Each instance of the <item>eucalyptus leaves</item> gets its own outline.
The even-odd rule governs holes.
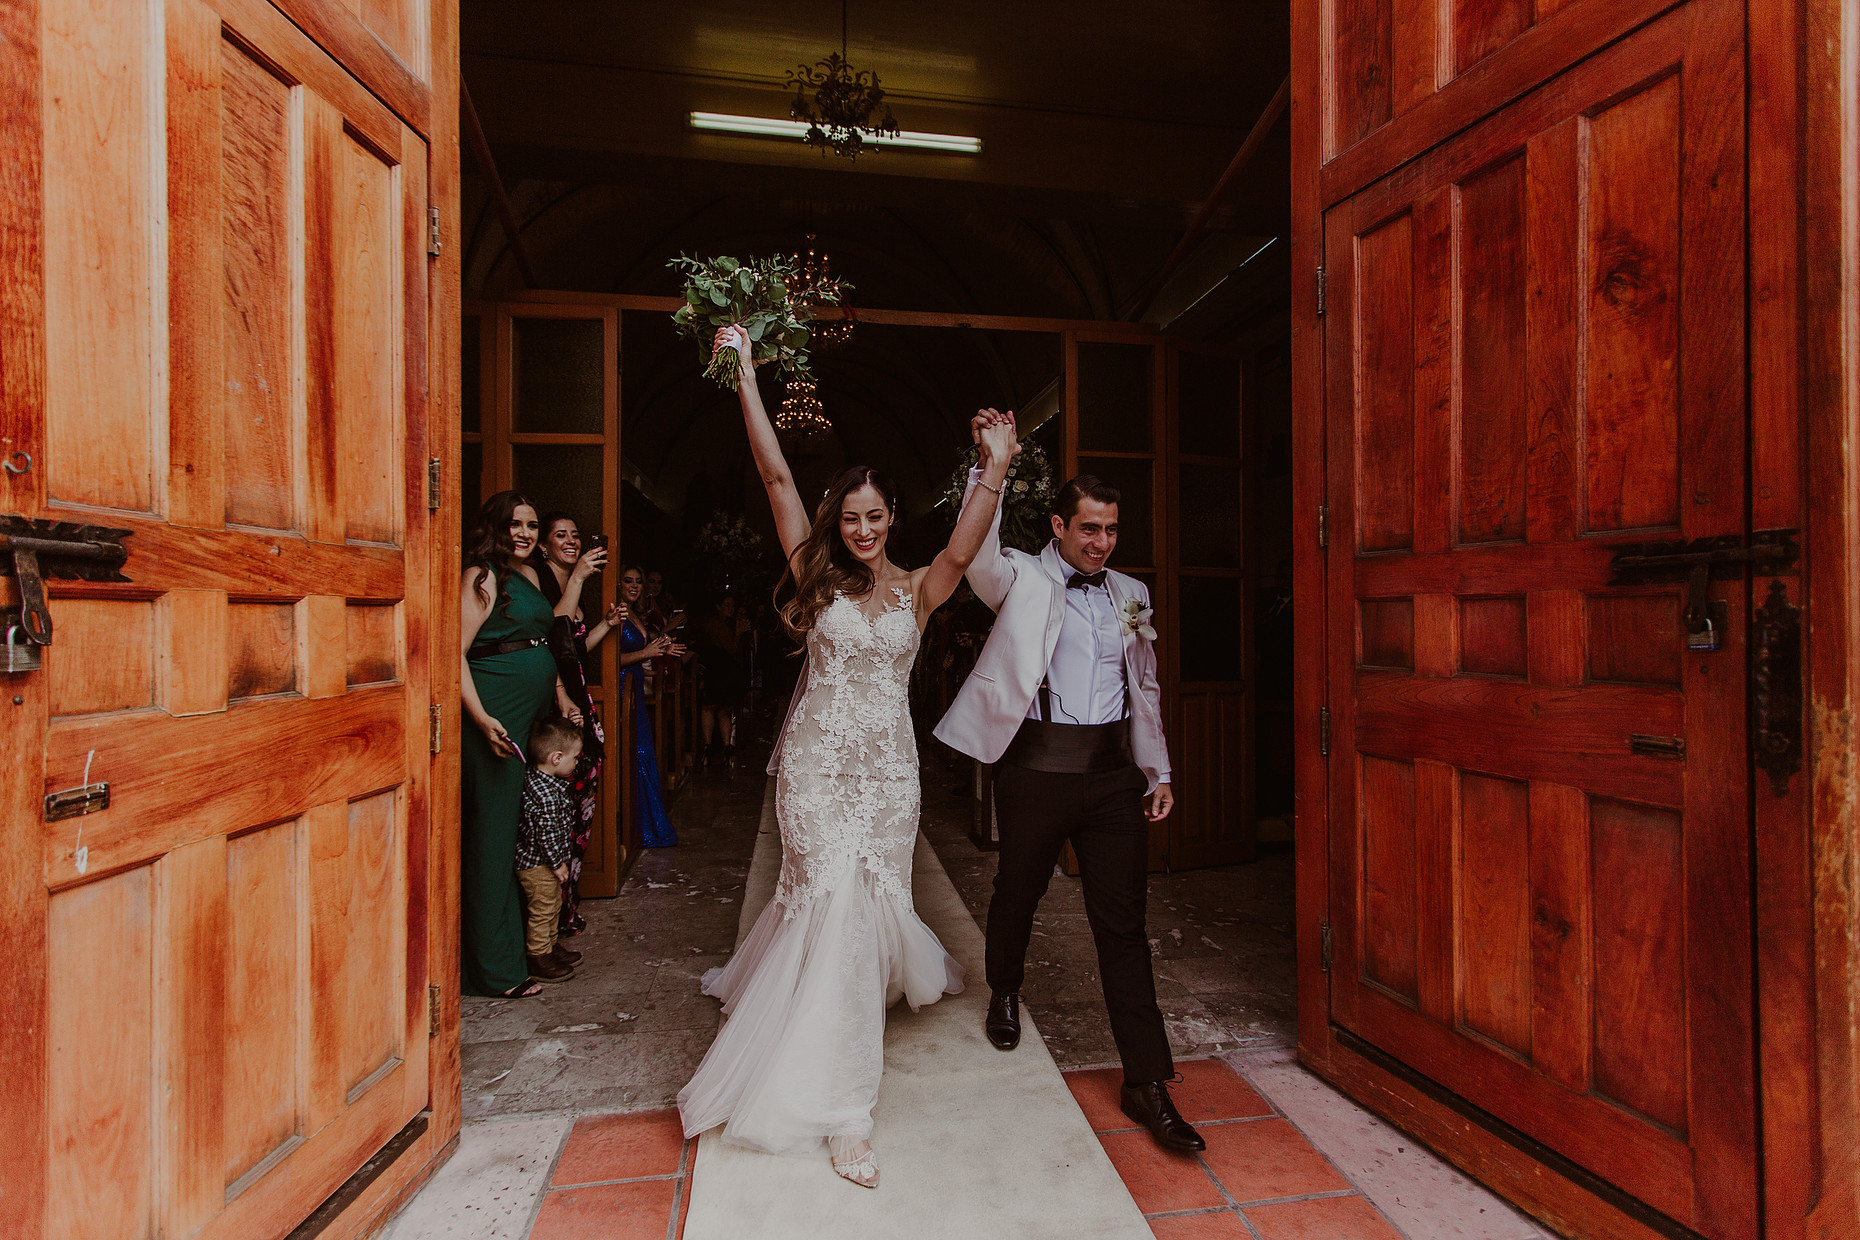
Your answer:
[[[796,306],[789,293],[794,273],[787,258],[778,255],[741,262],[727,255],[704,260],[682,255],[667,265],[685,274],[684,304],[671,317],[680,332],[697,340],[707,376],[727,390],[734,390],[739,380],[739,357],[734,349],[711,351],[716,330],[734,324],[743,325],[752,343],[752,355],[757,365],[773,362],[786,376],[808,375],[810,320],[821,305],[835,305],[849,286],[836,282],[832,288],[810,290],[808,303]]]

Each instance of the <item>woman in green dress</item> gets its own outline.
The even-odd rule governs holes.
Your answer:
[[[469,551],[461,585],[462,695],[465,716],[473,726],[463,729],[461,771],[462,975],[467,994],[524,998],[541,990],[529,976],[524,949],[522,904],[514,866],[521,794],[526,771],[523,751],[533,725],[549,711],[552,699],[578,725],[579,715],[562,691],[547,642],[554,607],[539,590],[531,558],[540,538],[537,510],[522,494],[506,490],[486,500]]]

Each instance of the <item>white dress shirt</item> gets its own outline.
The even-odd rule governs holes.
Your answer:
[[[1051,722],[1068,724],[1101,724],[1117,722],[1127,716],[1123,631],[1107,589],[1102,586],[1065,589],[1065,612],[1046,678],[1051,692]],[[1041,697],[1037,693],[1027,716],[1032,719],[1040,719]]]

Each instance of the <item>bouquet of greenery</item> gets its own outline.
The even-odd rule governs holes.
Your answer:
[[[1047,519],[1051,511],[1053,487],[1050,463],[1038,443],[1028,439],[1021,441],[1023,451],[1012,460],[1002,491],[1001,539],[1004,544],[1034,554],[1039,553],[1051,539],[1050,524]],[[945,484],[942,498],[953,518],[960,513],[970,471],[979,460],[979,449],[971,447]]]
[[[833,287],[810,289],[808,303],[797,305],[789,293],[795,275],[787,258],[777,255],[743,262],[726,255],[704,260],[682,255],[667,265],[685,274],[684,304],[671,316],[678,331],[697,340],[706,375],[728,391],[736,389],[740,363],[736,350],[712,350],[716,330],[739,323],[747,331],[757,365],[773,362],[785,376],[807,376],[811,318],[820,305],[836,305],[848,287],[836,281]]]

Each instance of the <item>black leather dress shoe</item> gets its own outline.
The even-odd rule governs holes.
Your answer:
[[[1127,1117],[1148,1129],[1158,1143],[1168,1149],[1181,1152],[1197,1152],[1206,1149],[1206,1142],[1178,1113],[1170,1097],[1166,1081],[1152,1081],[1136,1085],[1124,1084],[1120,1096],[1121,1109]]]
[[[1018,992],[994,992],[991,997],[985,1022],[986,1035],[993,1046],[1002,1051],[1011,1051],[1018,1046],[1021,1035],[1019,1008],[1020,997]]]

